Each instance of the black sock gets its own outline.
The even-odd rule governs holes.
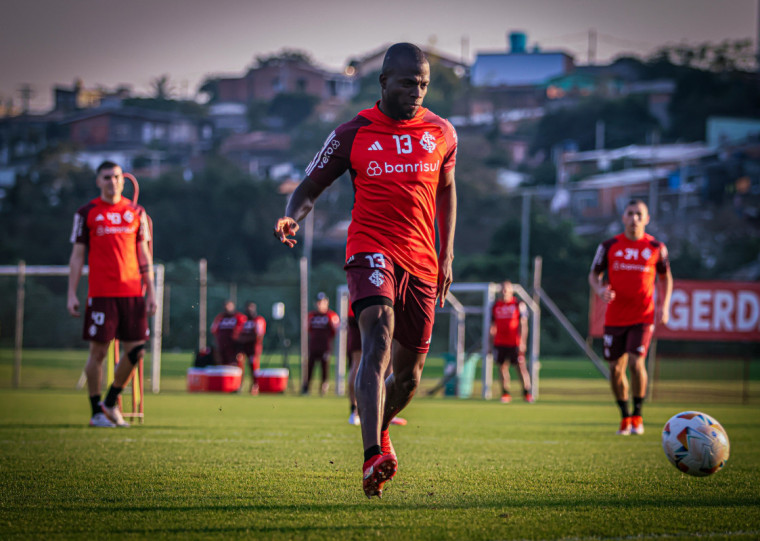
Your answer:
[[[628,404],[628,402],[623,400],[619,400],[618,399],[617,404],[619,407],[621,414],[622,417],[625,418],[630,416]]]
[[[644,398],[642,397],[634,397],[633,400],[633,415],[636,416],[641,416],[642,414],[642,407]]]
[[[357,409],[357,406],[354,404],[352,404],[350,408],[350,413],[355,413]]]
[[[110,388],[104,401],[105,406],[112,408],[116,405],[116,402],[120,393],[121,393],[123,389],[112,384]]]
[[[94,395],[89,397],[90,403],[91,404],[92,416],[94,416],[98,413],[101,413],[102,411],[99,404],[101,399],[100,395]]]
[[[379,445],[375,445],[368,448],[364,451],[364,458],[365,462],[369,460],[371,458],[376,455],[382,454],[381,448]]]

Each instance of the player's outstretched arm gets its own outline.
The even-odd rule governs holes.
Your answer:
[[[69,266],[68,293],[67,298],[67,308],[71,316],[76,317],[80,315],[79,309],[80,305],[77,295],[77,289],[84,265],[86,250],[85,245],[80,243],[74,243],[70,257]]]
[[[603,283],[603,273],[597,273],[592,270],[588,276],[588,282],[593,292],[608,303],[615,299],[615,293],[609,285]]]
[[[437,292],[439,305],[443,307],[448,292],[453,280],[453,272],[452,267],[454,255],[454,242],[457,206],[454,168],[441,174],[436,197],[436,211],[439,236],[438,277]]]
[[[157,308],[157,304],[155,299],[153,259],[148,242],[145,240],[139,243],[137,252],[140,271],[146,291],[146,310],[149,316],[155,315]]]
[[[658,275],[659,279],[659,289],[657,297],[662,299],[662,300],[657,309],[657,323],[666,324],[669,322],[670,307],[673,285],[673,280],[670,268],[668,268],[666,272]]]
[[[274,235],[284,244],[291,248],[298,242],[294,239],[289,237],[294,236],[300,228],[298,224],[312,209],[316,200],[325,188],[319,185],[307,177],[298,186],[289,199],[284,216],[277,220],[274,229]]]

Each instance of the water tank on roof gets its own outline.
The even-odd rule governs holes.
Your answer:
[[[516,32],[510,32],[508,36],[509,40],[510,48],[510,53],[525,53],[526,49],[527,37],[526,33],[520,32],[514,31]]]

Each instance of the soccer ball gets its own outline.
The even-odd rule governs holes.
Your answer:
[[[685,411],[677,414],[670,418],[664,426],[662,434],[662,443],[664,452],[671,463],[681,471],[687,474],[700,477],[710,475],[723,468],[729,457],[730,444],[726,431],[717,420],[704,413],[696,411]]]

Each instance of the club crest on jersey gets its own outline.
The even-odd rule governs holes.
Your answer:
[[[429,153],[433,153],[436,148],[436,141],[434,137],[430,133],[426,131],[423,135],[420,140],[420,145]]]
[[[649,248],[645,248],[642,252],[641,254],[643,258],[648,260],[652,254],[651,250]]]
[[[382,274],[377,270],[375,270],[368,278],[371,283],[377,287],[379,287],[383,284],[385,280]]]
[[[125,221],[128,223],[132,223],[132,222],[134,219],[134,214],[130,211],[126,211],[123,216]]]

